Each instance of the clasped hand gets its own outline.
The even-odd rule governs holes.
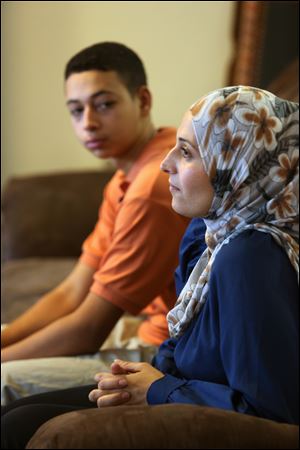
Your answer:
[[[111,373],[107,372],[101,372],[95,375],[95,380],[98,381],[98,388],[92,390],[89,394],[90,401],[96,402],[98,407],[115,406],[127,403],[131,405],[138,405],[147,404],[146,395],[151,384],[158,379],[163,377],[165,375],[147,363],[137,363],[119,360],[115,360],[111,366]]]

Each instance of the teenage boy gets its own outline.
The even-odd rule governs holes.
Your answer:
[[[94,374],[101,369],[101,362],[108,354],[108,348],[142,349],[152,345],[157,346],[169,336],[165,316],[176,300],[173,274],[178,261],[178,246],[189,221],[173,212],[167,176],[160,171],[160,164],[169,150],[176,144],[176,130],[172,128],[155,129],[151,117],[152,99],[142,61],[135,52],[122,44],[111,42],[103,42],[82,50],[69,61],[65,70],[65,100],[71,116],[71,122],[76,135],[83,146],[98,158],[111,158],[117,170],[105,189],[103,202],[99,210],[99,217],[93,231],[83,244],[81,257],[74,269],[65,280],[4,329],[2,333],[2,392],[5,396],[4,403],[24,395],[89,382]],[[128,314],[134,316],[141,315],[145,320],[128,321]],[[132,358],[138,360],[141,354],[134,352]],[[79,358],[72,355],[87,355]]]

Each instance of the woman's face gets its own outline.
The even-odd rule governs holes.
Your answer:
[[[178,130],[176,146],[171,150],[161,164],[161,170],[169,174],[170,189],[172,196],[172,206],[175,211],[180,214],[187,217],[204,217],[208,214],[214,195],[214,191],[203,165],[197,145],[192,123],[192,114],[188,111],[185,115]]]

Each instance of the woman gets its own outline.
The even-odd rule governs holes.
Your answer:
[[[277,98],[269,92],[247,87],[233,87],[216,91],[201,99],[186,114],[178,131],[177,145],[168,155],[160,167],[169,174],[170,188],[173,196],[172,205],[177,212],[189,217],[203,216],[207,227],[206,238],[208,249],[199,260],[168,319],[171,338],[162,345],[152,367],[148,365],[120,362],[120,368],[139,372],[126,377],[127,386],[124,390],[130,394],[130,403],[147,402],[151,404],[170,402],[193,403],[238,411],[289,423],[298,423],[298,404],[297,400],[298,380],[298,302],[297,298],[298,248],[298,105]],[[91,392],[90,398],[98,402],[98,406],[108,406],[119,402],[118,395],[107,391],[117,387],[115,378],[107,374],[98,374],[99,388]],[[113,367],[114,374],[119,369],[116,363]]]
[[[299,105],[278,98],[269,92],[254,88],[239,86],[217,90],[203,97],[188,110],[177,133],[177,144],[160,165],[169,176],[173,209],[179,213],[189,217],[203,217],[207,228],[206,235],[207,248],[198,261],[168,318],[170,339],[164,342],[151,365],[116,360],[112,366],[112,373],[97,373],[98,388],[85,387],[34,396],[12,405],[6,409],[3,424],[7,438],[1,448],[13,448],[13,431],[24,423],[25,417],[30,417],[23,433],[23,445],[41,423],[53,416],[72,410],[89,406],[85,396],[89,393],[90,405],[103,407],[121,404],[154,404],[174,402],[191,403],[231,410],[288,423],[298,423],[298,281],[298,137]],[[60,406],[67,403],[71,397],[73,401],[67,406]]]

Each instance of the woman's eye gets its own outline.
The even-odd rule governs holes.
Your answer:
[[[189,158],[191,156],[190,153],[186,147],[181,147],[181,151],[183,158]]]

